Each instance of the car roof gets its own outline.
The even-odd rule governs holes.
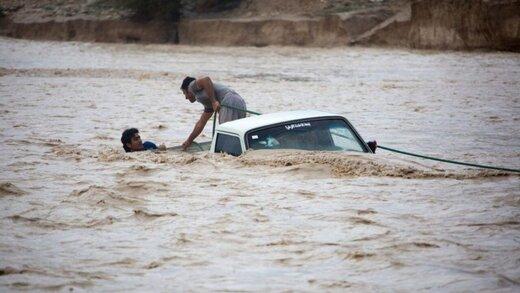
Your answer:
[[[305,119],[323,117],[336,117],[342,115],[332,114],[330,113],[312,110],[301,110],[297,111],[288,111],[265,114],[253,116],[228,122],[222,124],[217,127],[217,131],[228,132],[243,135],[248,131],[257,128],[280,123],[287,121],[291,121]]]

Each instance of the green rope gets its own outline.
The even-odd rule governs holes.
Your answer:
[[[502,171],[515,172],[520,173],[520,169],[515,169],[500,167],[485,165],[469,163],[451,160],[422,155],[404,151],[379,145],[377,147],[388,151],[402,154],[421,158],[431,160],[443,162],[448,163],[468,166],[480,168],[498,170]],[[220,105],[223,107],[227,108],[246,112],[252,114],[257,115],[261,115],[261,113],[242,109],[226,105]]]
[[[380,145],[377,146],[377,147],[385,150],[410,156],[412,156],[430,160],[438,161],[448,163],[468,166],[489,169],[512,172],[516,172],[520,173],[520,169],[515,169],[500,167],[485,165],[469,163],[451,160],[444,159],[428,156],[412,153],[391,148]]]
[[[232,109],[236,110],[241,111],[255,115],[261,115],[261,113],[247,110],[231,106],[221,104],[221,107]],[[217,112],[214,112],[213,118],[213,122],[212,137],[213,139],[215,132],[216,126]]]
[[[221,107],[223,107],[236,110],[245,112],[250,114],[257,115],[262,115],[261,113],[252,111],[239,108],[231,106],[221,104]]]
[[[213,125],[212,134],[212,138],[214,137],[216,126],[216,122],[217,114],[215,111],[213,114]]]

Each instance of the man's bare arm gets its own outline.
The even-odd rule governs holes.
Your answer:
[[[186,150],[192,143],[196,137],[198,137],[203,130],[207,122],[211,117],[214,114],[212,113],[203,112],[200,117],[195,126],[192,132],[189,136],[187,140],[182,144],[183,150]]]

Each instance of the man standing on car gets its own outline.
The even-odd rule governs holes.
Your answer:
[[[213,83],[209,77],[197,79],[188,76],[182,81],[181,89],[186,99],[193,103],[196,101],[204,105],[204,110],[189,137],[182,145],[184,151],[191,145],[193,141],[203,130],[208,120],[210,119],[214,112],[218,112],[219,116],[219,124],[246,117],[246,103],[240,95],[230,88],[224,85],[217,83]]]

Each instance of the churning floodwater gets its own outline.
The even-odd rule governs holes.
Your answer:
[[[501,172],[477,170],[403,157],[380,150],[376,155],[288,151],[250,152],[238,158],[220,154],[168,152],[124,154],[119,138],[125,128],[138,127],[144,139],[174,147],[185,140],[203,109],[201,105],[188,103],[178,89],[184,75],[209,76],[215,81],[229,85],[245,98],[249,109],[265,113],[286,110],[315,109],[345,115],[366,140],[375,139],[382,145],[458,160],[520,168],[520,55],[509,53],[459,53],[356,48],[293,48],[287,47],[235,48],[42,42],[0,38],[0,290],[171,291],[294,291],[422,290],[463,291],[492,290],[518,292],[520,285],[520,176]],[[212,138],[209,123],[198,142]]]

